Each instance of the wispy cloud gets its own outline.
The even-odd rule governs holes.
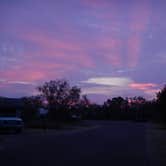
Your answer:
[[[93,86],[95,87],[90,87],[82,88],[82,94],[91,94],[106,95],[111,95],[112,93],[112,88],[103,86],[99,87],[100,86]]]
[[[132,81],[130,78],[126,77],[96,77],[94,78],[89,78],[89,79],[85,81],[80,81],[83,83],[94,84],[101,85],[116,86],[128,86]]]
[[[158,92],[160,85],[153,83],[142,83],[134,82],[134,80],[128,77],[97,77],[93,78],[89,78],[89,79],[85,81],[81,81],[82,84],[87,85],[85,84],[90,84],[91,86],[89,87],[83,86],[82,91],[83,94],[91,94],[102,95],[111,96],[113,97],[118,95],[124,97],[128,96],[129,97],[138,96],[144,94],[143,96],[144,96],[149,99],[149,98],[151,99],[155,97],[156,92]]]
[[[95,62],[94,62],[92,57],[90,56],[89,55],[86,50],[90,45],[87,43],[82,42],[78,42],[74,40],[74,36],[72,37],[70,37],[70,41],[63,39],[58,39],[54,36],[51,36],[47,34],[43,34],[42,32],[35,32],[35,30],[27,34],[22,34],[21,33],[20,38],[27,42],[30,42],[34,44],[38,48],[37,51],[33,52],[34,55],[39,54],[42,56],[49,58],[57,58],[57,59],[62,61],[66,61],[67,63],[74,62],[73,64],[74,66],[93,67],[95,66]]]
[[[37,86],[37,84],[33,82],[29,82],[19,81],[11,81],[7,83],[11,84],[15,84],[26,85],[32,85]]]
[[[133,1],[133,6],[130,10],[132,14],[131,16],[130,14],[131,18],[130,27],[132,31],[139,33],[146,30],[149,22],[151,10],[150,12],[150,1],[148,0],[143,0],[143,2],[142,0],[140,4],[140,1]],[[141,8],[141,12],[140,10]]]
[[[41,80],[45,78],[45,74],[43,72],[39,71],[35,71],[31,70],[25,71],[25,70],[23,71],[19,69],[15,70],[10,71],[12,70],[0,71],[1,78],[2,77],[4,77],[6,80],[11,81],[17,81],[19,76],[20,76],[19,80],[20,78],[20,81],[26,82],[24,81],[34,81]]]
[[[35,32],[31,32],[27,34],[22,34],[24,35],[19,37],[21,37],[27,41],[33,42],[32,43],[40,46],[46,48],[51,49],[71,51],[77,51],[81,49],[80,45],[78,44],[80,43],[74,43],[76,44],[64,42],[63,40],[59,40],[55,38],[57,37],[50,37],[52,36],[42,34],[42,32],[38,32],[34,33]]]
[[[139,36],[137,35],[133,36],[130,37],[130,39],[129,37],[127,42],[128,48],[128,59],[129,57],[128,62],[128,66],[133,67],[135,67],[137,64],[139,60],[139,56],[141,48],[141,40]]]

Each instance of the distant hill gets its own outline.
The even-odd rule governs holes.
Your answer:
[[[0,107],[22,107],[23,106],[23,102],[21,98],[12,98],[0,97]]]

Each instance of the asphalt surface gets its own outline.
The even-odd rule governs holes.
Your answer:
[[[65,166],[69,165],[86,166],[128,166],[147,166],[151,165],[149,159],[147,151],[146,124],[141,123],[123,122],[114,122],[94,121],[90,122],[93,127],[77,131],[57,132],[52,131],[40,132],[37,133],[33,132],[25,132],[19,135],[6,136],[6,140],[0,145],[0,165],[5,166],[45,166]]]

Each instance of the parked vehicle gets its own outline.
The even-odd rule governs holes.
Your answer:
[[[22,132],[23,128],[24,128],[24,124],[22,119],[17,117],[0,117],[0,130],[3,131],[10,131],[18,133]]]

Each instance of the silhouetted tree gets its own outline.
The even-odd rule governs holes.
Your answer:
[[[112,98],[111,103],[111,108],[112,110],[121,111],[123,108],[124,103],[126,102],[124,98],[123,100],[123,98],[119,96],[120,97],[116,97]]]
[[[154,99],[150,101],[146,101],[143,105],[142,107],[143,117],[146,121],[147,120],[153,121],[159,118],[159,113],[156,108],[156,100]]]
[[[80,101],[80,105],[82,105],[84,107],[88,108],[90,105],[91,104],[89,99],[88,99],[87,95],[83,95]]]
[[[41,100],[40,96],[32,96],[30,97],[23,97],[22,100],[24,104],[23,110],[22,117],[25,121],[30,121],[36,118],[37,116],[37,111],[42,105],[42,98]]]
[[[62,116],[60,115],[64,116],[64,112],[69,109],[71,105],[75,104],[79,101],[81,89],[76,86],[70,87],[69,83],[65,80],[59,79],[61,80],[52,80],[48,82],[46,82],[41,86],[40,86],[37,88],[40,93],[40,94],[47,102],[49,107],[49,111],[53,119],[54,118],[59,118],[59,115]]]
[[[158,92],[157,95],[157,105],[159,110],[161,114],[161,118],[165,121],[166,124],[166,85],[161,89],[162,90]]]

